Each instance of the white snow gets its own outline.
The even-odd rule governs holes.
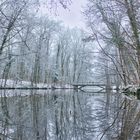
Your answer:
[[[32,86],[31,82],[27,81],[16,81],[9,79],[6,81],[6,85],[5,83],[5,79],[0,79],[0,86],[3,87],[16,88],[20,88],[18,87],[23,88],[23,87],[28,88],[34,87],[41,88],[50,88],[54,87],[58,89],[58,88],[62,89],[60,88],[65,88],[69,89],[73,87],[69,84],[63,84],[65,85],[59,84],[53,84],[39,83],[35,85],[35,84]]]

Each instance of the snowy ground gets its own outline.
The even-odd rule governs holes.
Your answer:
[[[67,88],[68,89],[73,88],[71,85],[67,84],[62,84],[64,85],[60,84],[49,84],[41,83],[32,85],[31,82],[27,81],[16,81],[8,79],[6,82],[6,83],[5,85],[5,80],[4,79],[0,79],[0,86],[2,87],[17,88],[30,88],[34,87],[41,88],[49,88],[47,89],[56,88],[58,89],[61,88],[59,89],[63,88]]]
[[[122,88],[123,89],[127,89],[131,92],[136,92],[137,90],[138,88],[139,90],[139,86],[137,85],[129,85]]]

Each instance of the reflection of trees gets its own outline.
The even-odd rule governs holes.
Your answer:
[[[1,122],[1,126],[2,126],[0,135],[1,134],[4,140],[5,138],[6,140],[8,130],[9,126],[8,128],[9,120],[9,111],[7,97],[5,95],[5,91],[4,91],[0,94],[2,95],[1,102],[1,117],[3,118]]]
[[[8,140],[9,138],[13,140],[50,140],[90,140],[94,138],[96,139],[98,134],[101,134],[99,138],[110,140],[114,139],[121,140],[135,139],[138,140],[140,137],[139,127],[140,117],[140,113],[138,105],[136,101],[131,100],[127,98],[122,98],[119,93],[113,95],[112,92],[108,92],[107,94],[94,96],[89,94],[78,92],[68,91],[70,92],[58,91],[44,92],[44,94],[40,91],[30,92],[29,96],[23,96],[27,91],[12,91],[15,96],[11,97],[7,97],[7,92],[1,91],[1,95],[0,105],[1,109],[0,114],[0,138],[2,135],[3,139],[1,140]]]
[[[139,132],[140,124],[140,114],[138,102],[129,98],[125,97],[121,98],[123,97],[118,93],[113,94],[111,93],[109,98],[107,94],[104,96],[107,97],[105,102],[99,102],[102,103],[102,107],[104,106],[104,109],[102,108],[102,112],[100,116],[98,116],[98,120],[102,120],[100,122],[100,128],[102,128],[102,132],[100,134],[100,139],[103,139],[105,136],[107,140],[117,139],[115,140],[139,140],[140,136]]]
[[[40,139],[39,124],[39,118],[40,120],[39,115],[40,113],[39,108],[40,98],[37,98],[39,97],[35,94],[37,93],[33,94],[35,93],[31,94],[32,95],[31,98],[31,107],[32,121],[33,130],[34,134],[33,132],[34,136],[34,138],[35,140],[39,140]]]
[[[140,122],[139,124],[140,120],[140,112],[139,107],[137,102],[126,98],[127,99],[124,99],[122,108],[121,119],[122,117],[121,123],[122,125],[121,126],[120,133],[118,137],[119,140],[124,140],[133,139],[135,138],[137,140],[140,138],[139,130],[140,126],[139,128]]]
[[[30,139],[39,140],[74,140],[72,139],[79,140],[91,140],[93,135],[92,126],[92,120],[93,122],[92,115],[91,106],[88,102],[88,97],[86,94],[69,92],[63,93],[56,91],[45,93],[40,95],[41,91],[31,92],[29,96],[23,96],[27,91],[9,91],[16,96],[10,97],[2,97],[0,104],[3,112],[0,112],[0,116],[5,124],[1,126],[7,130],[11,130],[13,131],[5,134],[10,137],[14,140],[32,140]],[[7,140],[7,138],[3,139]]]
[[[93,132],[91,130],[90,132],[90,127],[92,124],[87,121],[89,121],[93,120],[89,117],[91,117],[91,112],[89,106],[87,106],[86,101],[86,96],[80,93],[70,93],[69,95],[65,95],[65,94],[61,96],[61,100],[58,96],[58,98],[56,98],[57,102],[55,109],[55,123],[54,123],[56,135],[56,139],[59,140],[70,140],[74,139],[79,140],[87,139],[91,136]]]

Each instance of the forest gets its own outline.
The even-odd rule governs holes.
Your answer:
[[[0,27],[1,32],[0,36],[0,59],[1,63],[0,68],[0,75],[1,79],[12,79],[15,81],[30,81],[35,84],[40,82],[45,83],[51,83],[55,82],[62,83],[73,83],[87,81],[91,81],[95,78],[99,80],[99,82],[109,82],[115,84],[119,81],[118,84],[126,86],[132,84],[139,85],[140,74],[139,53],[140,48],[139,31],[139,2],[134,0],[130,1],[128,0],[120,1],[122,0],[100,1],[95,1],[89,0],[86,7],[83,12],[84,17],[86,20],[87,27],[90,31],[85,31],[82,29],[74,28],[72,29],[64,26],[62,22],[53,20],[44,15],[39,15],[39,1],[33,0],[23,0],[19,1],[15,0],[2,0],[0,4]],[[69,5],[69,3],[64,1],[56,2],[50,1],[50,4],[53,8],[59,4],[64,7]]]
[[[66,140],[140,140],[140,110],[139,106],[140,92],[140,0],[85,0],[86,4],[81,12],[86,25],[86,29],[76,27],[72,28],[67,26],[63,22],[49,16],[50,11],[55,15],[60,7],[67,11],[72,4],[74,0],[0,0],[0,140]],[[80,89],[73,89],[73,85],[78,83],[93,86],[100,89],[95,91],[94,87],[88,92],[88,86]],[[50,88],[51,90],[42,91],[32,90],[25,90],[29,88]],[[49,13],[41,14],[42,5],[46,5],[46,10]],[[9,88],[24,88],[24,90],[6,90]],[[105,84],[105,88],[100,86]],[[64,89],[70,89],[68,92]],[[28,133],[28,128],[31,133]],[[60,91],[56,90],[58,87]]]
[[[82,40],[86,37],[86,33],[81,29],[70,29],[64,26],[62,22],[51,20],[46,16],[42,16],[37,13],[35,7],[39,8],[37,3],[33,1],[26,1],[4,1],[1,5],[1,11],[0,15],[1,19],[0,26],[1,33],[0,59],[1,63],[0,68],[0,75],[1,79],[11,79],[15,81],[29,81],[33,84],[40,83],[52,83],[57,82],[62,84],[67,83],[71,83],[86,80],[90,79],[92,72],[92,56],[90,52],[92,48],[92,43],[86,43]],[[4,81],[3,84],[7,84]]]

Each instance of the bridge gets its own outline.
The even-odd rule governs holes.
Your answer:
[[[84,87],[98,87],[103,90],[104,89],[108,89],[106,88],[112,89],[110,88],[114,85],[111,85],[111,87],[107,87],[109,86],[105,84],[93,83],[74,83],[76,84],[72,84],[73,88],[77,90],[78,89],[82,89]]]

